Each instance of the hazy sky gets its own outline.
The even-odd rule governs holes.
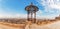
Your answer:
[[[39,11],[37,13],[37,18],[53,18],[59,15],[60,13],[60,0],[0,0],[0,18],[11,17],[18,17],[25,18],[27,13],[25,10],[25,7],[29,5],[30,5],[31,2],[33,2],[33,4],[37,6],[39,9]]]

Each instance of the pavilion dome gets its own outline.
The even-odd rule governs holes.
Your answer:
[[[27,10],[27,11],[31,11],[31,9],[32,9],[32,11],[35,11],[35,12],[38,11],[39,8],[37,6],[33,5],[33,3],[31,3],[30,5],[25,7],[25,10]],[[33,9],[32,8],[33,8]]]

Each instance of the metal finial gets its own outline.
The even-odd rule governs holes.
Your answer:
[[[33,5],[32,1],[31,4],[32,5]]]

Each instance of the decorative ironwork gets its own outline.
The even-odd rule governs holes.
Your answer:
[[[31,5],[25,7],[26,12],[27,10],[27,15],[28,21],[31,21],[36,22],[36,12],[37,12],[39,8],[36,6],[32,4],[34,3],[29,4]],[[31,18],[29,18],[29,15],[31,15]],[[34,17],[33,19],[33,15],[34,13]]]

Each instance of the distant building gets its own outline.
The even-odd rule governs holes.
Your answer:
[[[60,19],[60,14],[59,16],[54,19]]]

